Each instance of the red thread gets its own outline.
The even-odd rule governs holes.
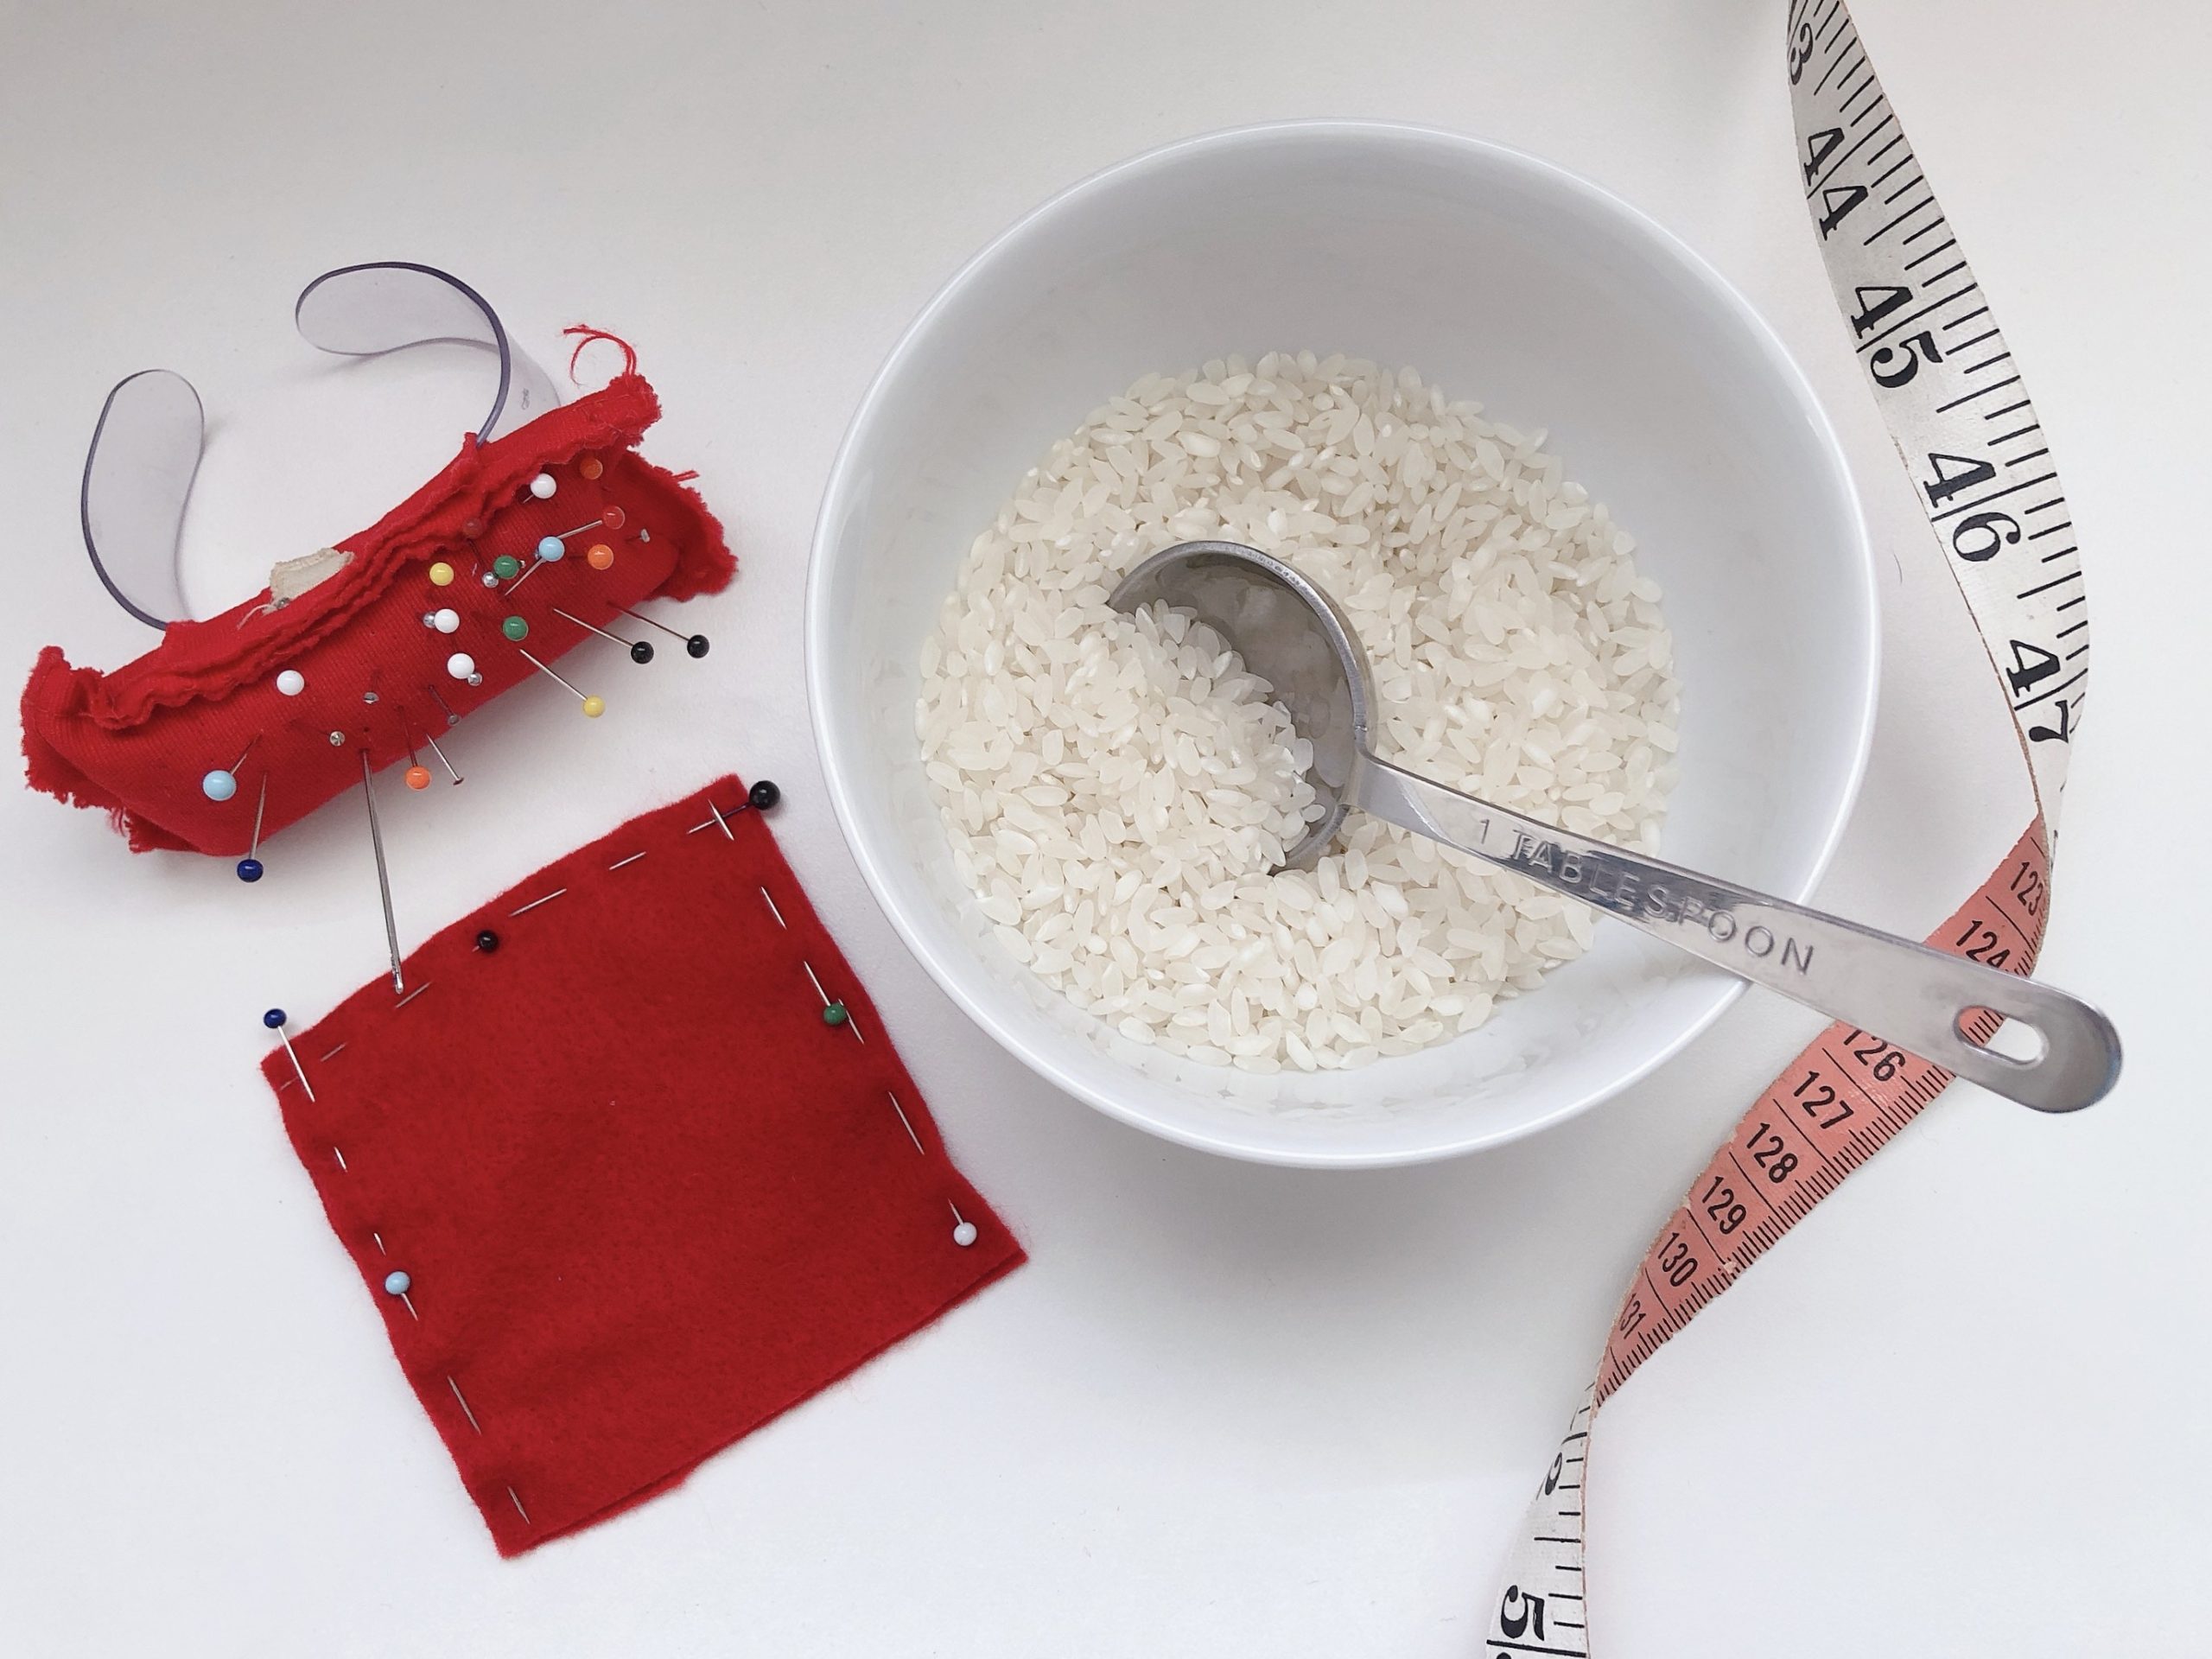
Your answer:
[[[572,353],[569,372],[573,384],[581,384],[576,378],[575,370],[582,352],[591,344],[600,340],[610,341],[620,346],[625,354],[625,365],[621,372],[626,375],[636,373],[638,365],[637,354],[628,342],[617,335],[587,325],[575,325],[564,330],[564,335],[582,336]]]

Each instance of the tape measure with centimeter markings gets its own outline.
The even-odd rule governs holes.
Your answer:
[[[2022,377],[1876,76],[1843,0],[1792,0],[1787,16],[1787,59],[1801,187],[1857,357],[1999,678],[2026,757],[2037,813],[1996,869],[1927,943],[2025,976],[2044,938],[2051,849],[2070,741],[2081,721],[2089,656],[2085,587],[2069,512]],[[1587,1656],[1583,1474],[1594,1414],[1641,1364],[1949,1084],[1951,1075],[1870,1033],[1834,1025],[1823,1031],[1762,1094],[1695,1180],[1642,1259],[1607,1340],[1602,1362],[1528,1511],[1488,1617],[1485,1650],[1492,1655]],[[1985,1013],[1967,1033],[1986,1044],[1999,1021]]]

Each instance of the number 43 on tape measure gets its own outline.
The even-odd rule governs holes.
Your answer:
[[[2080,554],[2050,450],[2010,350],[1876,76],[1843,0],[1792,0],[1787,19],[1787,64],[1802,194],[1856,356],[1993,665],[2024,754],[2037,810],[1998,868],[1927,940],[1933,947],[2024,976],[2031,972],[2044,931],[2052,849],[2071,741],[2080,729],[2088,673],[2088,621]],[[1529,1507],[1490,1611],[1484,1649],[1497,1654],[1588,1656],[1583,1473],[1595,1414],[1646,1359],[1946,1088],[1952,1075],[1872,1033],[1831,1025],[1763,1092],[1694,1181],[1641,1261],[1607,1338],[1602,1361]],[[2000,1022],[1985,1011],[1966,1021],[1961,1034],[1986,1046]]]

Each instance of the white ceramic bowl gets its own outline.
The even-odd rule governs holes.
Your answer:
[[[1342,1167],[1420,1161],[1494,1145],[1559,1122],[1630,1084],[1683,1046],[1740,992],[1740,982],[1608,921],[1592,950],[1467,1036],[1347,1073],[1249,1075],[1129,1043],[1006,957],[954,872],[914,736],[917,658],[969,543],[1047,446],[1145,372],[1184,370],[1217,355],[1313,348],[1404,365],[1522,428],[1545,427],[1567,467],[1638,539],[1641,566],[1662,584],[1684,688],[1679,766],[1662,854],[1790,898],[1808,895],[1840,838],[1869,745],[1877,677],[1877,610],[1866,535],[1837,444],[1808,388],[1775,338],[1725,280],[1656,224],[1592,185],[1511,150],[1442,132],[1366,122],[1312,121],[1236,130],[1173,144],[1084,180],[1033,213],[969,261],[909,327],[860,406],[830,475],[812,549],[805,625],[810,701],[833,805],[868,881],[912,951],[976,1023],[1045,1077],[1112,1116],[1192,1147],[1271,1162]]]

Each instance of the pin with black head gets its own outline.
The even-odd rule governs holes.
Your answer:
[[[729,809],[729,817],[749,809],[765,812],[775,807],[780,802],[780,789],[772,781],[760,779],[749,787],[745,796]],[[724,811],[710,799],[707,802],[711,817],[686,832],[692,835],[717,826],[726,839],[735,840]]]
[[[559,607],[551,607],[553,613],[599,637],[626,646],[632,662],[641,664],[648,664],[654,658],[654,649],[649,642],[629,639],[589,623]]]
[[[704,658],[711,648],[708,638],[702,634],[686,635],[627,607],[617,606],[617,609],[674,638],[683,640],[688,655],[696,659]]]

